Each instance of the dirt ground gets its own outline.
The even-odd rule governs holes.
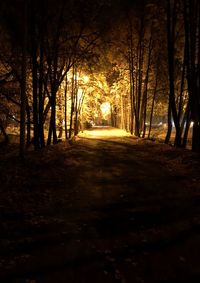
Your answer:
[[[0,229],[1,236],[0,245],[0,283],[52,283],[56,282],[83,283],[151,283],[162,282],[173,283],[200,282],[200,156],[188,150],[179,150],[163,144],[135,138],[119,130],[107,128],[96,128],[81,134],[71,145],[64,142],[37,152],[28,151],[23,164],[19,162],[15,146],[0,149]]]

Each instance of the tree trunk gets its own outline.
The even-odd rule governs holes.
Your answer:
[[[154,91],[152,101],[150,116],[149,130],[148,135],[148,139],[150,138],[152,126],[153,115],[155,102],[156,95],[158,82],[158,70],[156,74],[156,79]]]
[[[4,141],[1,143],[7,144],[9,141],[9,139],[5,129],[3,125],[3,122],[0,118],[0,129],[4,137]]]
[[[44,90],[43,86],[44,74],[44,66],[43,68],[44,62],[44,19],[44,4],[42,0],[41,3],[41,10],[40,29],[40,53],[39,72],[39,89],[38,93],[39,111],[39,143],[41,148],[45,147],[44,130]]]
[[[174,145],[178,147],[182,146],[181,145],[181,138],[180,121],[178,120],[178,116],[176,106],[175,94],[174,81],[174,54],[175,48],[174,50],[175,39],[175,35],[176,15],[176,0],[172,3],[171,4],[171,0],[168,0],[167,19],[167,25],[168,45],[168,62],[169,82],[169,87],[170,91],[169,96],[169,102],[172,113],[173,118],[176,130],[176,133]]]
[[[134,110],[134,85],[133,74],[132,65],[130,62],[130,68],[129,66],[130,70],[130,113],[131,111],[130,115],[131,113],[130,129],[131,134],[133,134],[133,126]],[[131,58],[130,59],[131,61]]]
[[[52,144],[51,143],[52,138],[53,136],[53,144],[56,144],[57,142],[56,124],[56,95],[53,91],[51,98],[51,113],[49,129],[47,144],[48,145]]]
[[[27,131],[26,144],[27,148],[31,143],[31,123],[30,108],[28,102],[27,96],[26,98],[26,118],[27,116],[26,121],[26,126],[27,130],[25,131]]]
[[[67,122],[67,100],[68,84],[68,77],[66,73],[66,79],[65,84],[66,82],[65,86],[64,97],[64,104],[65,102],[64,107],[64,113],[65,129],[65,136],[66,140],[68,139],[68,135]]]
[[[35,150],[39,149],[39,130],[38,111],[38,95],[37,91],[38,85],[38,79],[37,74],[38,70],[37,65],[37,50],[35,26],[35,15],[34,0],[31,0],[31,45],[32,51],[31,49],[32,61],[32,77],[33,97],[33,118],[34,138],[34,144]]]
[[[26,120],[26,66],[26,57],[27,37],[27,3],[25,0],[24,7],[24,11],[23,34],[22,53],[22,70],[21,75],[22,73],[21,84],[21,97],[20,116],[20,150],[19,154],[21,158],[24,158],[25,144],[25,140]]]
[[[171,108],[171,104],[169,104],[168,107],[168,128],[165,140],[165,144],[168,144],[170,140],[171,136],[172,128],[172,117]]]
[[[148,51],[148,60],[146,73],[145,84],[145,88],[143,98],[143,138],[145,138],[146,130],[146,123],[147,107],[147,103],[148,91],[149,75],[151,64],[151,58],[153,47],[152,38],[152,34],[151,34],[149,42]]]
[[[191,119],[193,122],[192,151],[200,151],[200,102],[199,85],[200,79],[199,75],[200,55],[200,48],[199,44],[200,36],[200,6],[199,1],[193,0],[192,1],[184,0],[184,17],[185,37],[186,59],[187,77],[189,97],[191,110]]]
[[[183,121],[183,126],[185,123],[184,129],[185,127],[183,138],[183,144],[182,142],[183,148],[186,148],[188,136],[189,128],[190,130],[191,118],[191,114],[189,108],[185,114],[186,117],[185,118]]]
[[[144,55],[144,15],[142,15],[140,21],[140,28],[139,41],[138,43],[139,47],[138,53],[139,51],[138,64],[139,62],[138,71],[139,72],[138,79],[138,91],[137,95],[138,99],[137,110],[136,109],[138,120],[138,126],[137,124],[138,130],[138,136],[140,136],[142,126],[143,116],[143,110],[141,106],[142,98],[142,89],[143,73]]]

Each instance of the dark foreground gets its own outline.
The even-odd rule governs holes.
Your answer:
[[[200,282],[200,165],[199,156],[188,151],[177,150],[171,147],[146,141],[142,141],[129,137],[118,137],[83,135],[71,146],[62,143],[36,153],[28,152],[24,164],[20,164],[14,154],[7,154],[1,151],[0,168],[0,231],[1,235],[0,248],[0,283],[7,283],[60,283],[64,282],[75,283],[107,283],[116,282],[127,283],[186,282]],[[100,128],[95,134],[102,133]]]

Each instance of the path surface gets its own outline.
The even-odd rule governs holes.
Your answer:
[[[134,138],[121,131],[107,128],[97,128],[80,135],[70,147],[62,143],[35,154],[29,153],[24,165],[20,165],[13,156],[8,157],[0,163],[2,170],[0,174],[4,184],[1,189],[1,200],[0,204],[1,222],[0,226],[2,239],[0,243],[0,282],[31,283],[51,283],[55,282],[86,283],[106,283],[119,282],[123,283],[162,282],[200,282],[200,196],[199,157],[190,152],[178,150],[168,146]]]

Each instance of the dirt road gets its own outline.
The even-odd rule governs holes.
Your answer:
[[[1,231],[0,254],[0,282],[31,283],[51,283],[55,282],[86,283],[106,283],[119,282],[123,283],[188,282],[200,282],[200,180],[199,171],[200,167],[199,156],[188,151],[178,150],[165,145],[143,140],[136,139],[121,131],[107,128],[97,128],[80,135],[70,147],[62,143],[37,153],[28,153],[24,165],[19,164],[16,158],[12,156],[4,157],[0,164],[2,169],[0,175],[3,185],[0,190],[1,195],[0,208]]]

